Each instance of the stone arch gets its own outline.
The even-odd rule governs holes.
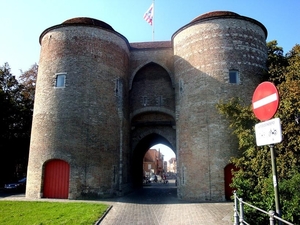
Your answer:
[[[173,117],[174,121],[175,119],[175,115],[174,111],[164,108],[158,107],[144,107],[146,108],[141,108],[132,112],[130,115],[130,120],[136,116],[143,113],[154,112],[158,112],[166,114]]]
[[[138,66],[131,74],[129,80],[129,90],[131,90],[132,86],[132,85],[134,78],[139,70],[146,66],[150,64],[155,64],[160,66],[161,67],[168,73],[171,80],[172,86],[174,89],[175,85],[175,81],[173,76],[171,76],[172,73],[171,72],[168,68],[163,65],[162,66],[159,62],[148,60],[150,61],[145,62],[145,63]]]
[[[131,86],[129,94],[130,106],[130,113],[131,121],[136,115],[144,113],[153,114],[157,112],[170,115],[174,118],[175,110],[175,93],[169,73],[163,67],[156,63],[152,63],[145,65],[138,70],[135,75],[131,83]]]
[[[160,143],[165,145],[172,149],[176,153],[175,149],[176,149],[175,137],[171,134],[170,133],[166,133],[165,130],[158,128],[150,128],[138,134],[140,135],[132,142],[132,147],[133,151],[141,141],[145,138],[150,135],[155,134],[162,137],[161,139],[160,137],[158,143],[155,143],[150,146],[150,147],[156,144],[158,144]],[[174,132],[175,134],[175,129]]]
[[[161,143],[169,147],[176,153],[174,150],[174,147],[170,141],[160,133],[160,130],[155,129],[153,130],[148,130],[142,134],[141,135],[140,139],[133,149],[132,167],[133,185],[137,187],[142,185],[143,179],[143,158],[146,152],[153,146],[157,144]]]

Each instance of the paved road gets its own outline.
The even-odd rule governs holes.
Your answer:
[[[221,225],[233,224],[232,220],[233,212],[233,202],[221,203],[189,203],[178,200],[176,196],[176,187],[174,183],[170,183],[168,184],[152,184],[151,186],[147,186],[127,196],[120,198],[115,202],[110,202],[113,206],[109,212],[104,218],[100,224],[103,225],[156,225]]]
[[[101,219],[100,225],[228,225],[232,225],[233,211],[233,202],[209,203],[190,203],[178,200],[177,197],[177,190],[173,180],[168,183],[170,184],[152,184],[136,191],[126,196],[115,199],[110,199],[99,202],[108,204],[113,206],[102,220]],[[10,195],[5,195],[1,193],[0,200],[31,200],[25,198],[24,194]],[[67,201],[69,200],[48,199],[50,201]],[[38,199],[44,202],[46,199]]]

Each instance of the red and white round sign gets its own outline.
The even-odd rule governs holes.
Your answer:
[[[276,87],[273,83],[269,82],[262,82],[262,83],[258,85],[254,92],[252,100],[252,105],[253,111],[255,115],[259,120],[263,121],[271,119],[273,117],[277,110],[279,105],[279,96],[278,91]]]

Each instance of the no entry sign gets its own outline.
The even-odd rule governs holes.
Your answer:
[[[253,111],[255,115],[259,120],[264,121],[271,119],[273,117],[277,110],[279,105],[279,96],[278,91],[274,84],[270,82],[264,82],[260,84],[259,84],[255,90],[253,95],[252,102]]]

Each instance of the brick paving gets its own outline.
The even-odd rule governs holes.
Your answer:
[[[173,182],[168,184],[152,184],[127,196],[118,199],[118,201],[110,202],[113,206],[107,215],[103,219],[100,224],[103,225],[145,225],[176,225],[222,225],[233,224],[232,218],[233,218],[233,202],[211,203],[189,203],[178,200],[176,196],[176,188]]]

